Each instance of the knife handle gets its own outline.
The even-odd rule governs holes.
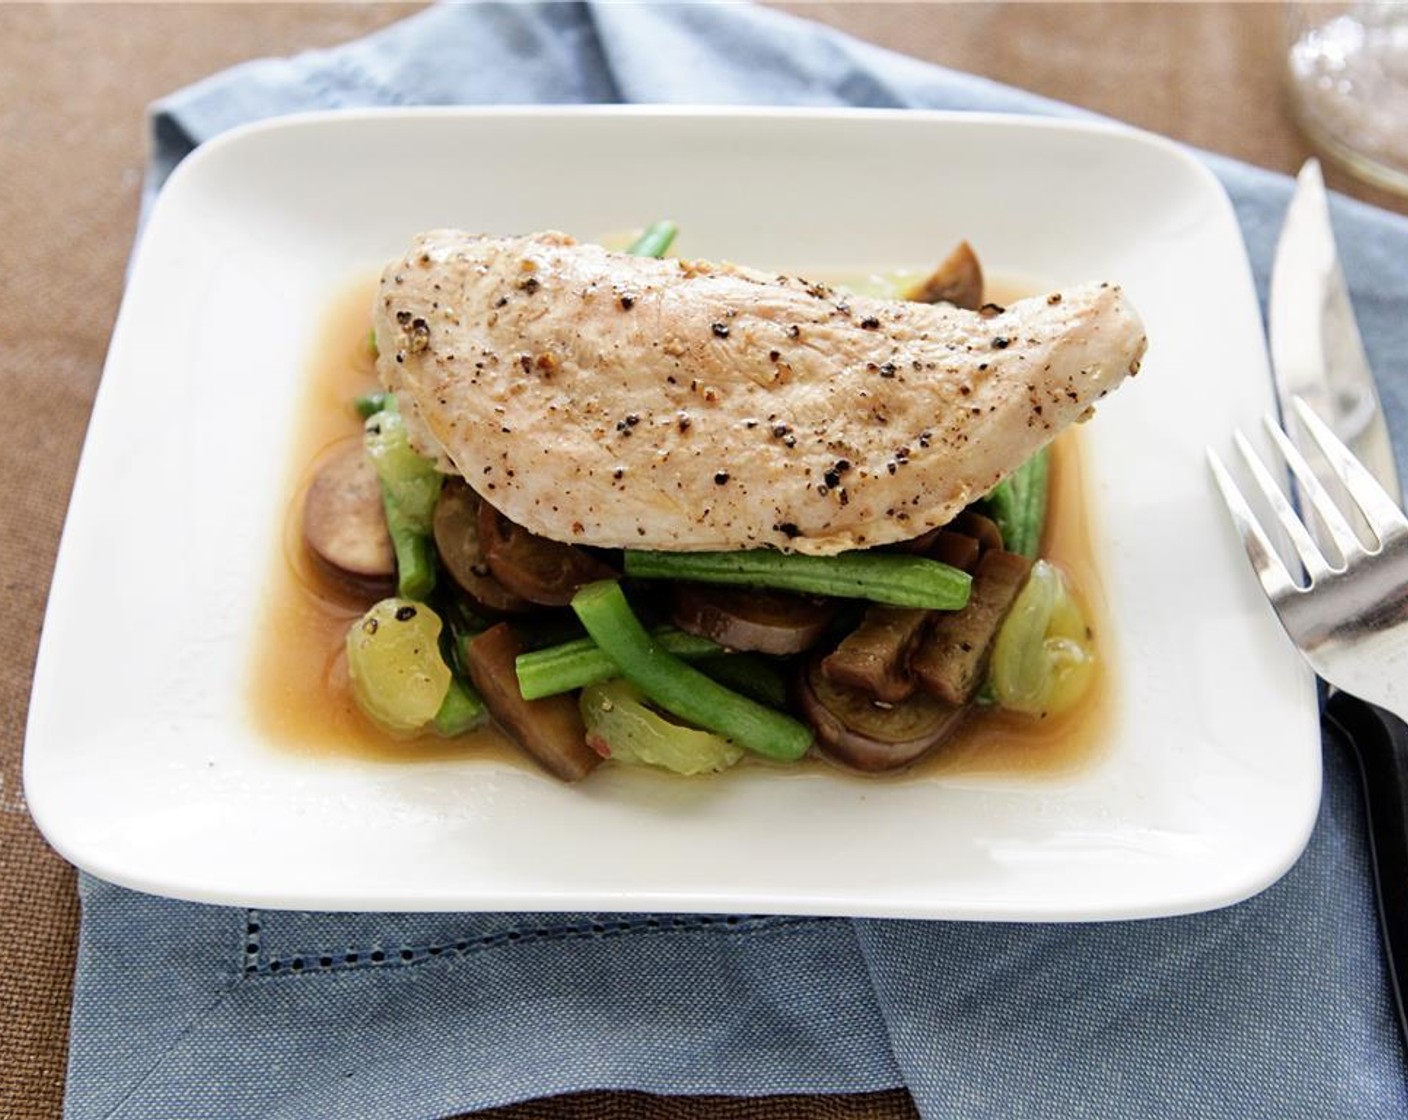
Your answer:
[[[1335,692],[1326,703],[1326,714],[1344,735],[1357,759],[1363,783],[1371,854],[1381,926],[1388,963],[1393,996],[1403,1042],[1408,1046],[1408,1012],[1405,1008],[1405,987],[1408,983],[1408,724],[1393,714],[1343,692]]]

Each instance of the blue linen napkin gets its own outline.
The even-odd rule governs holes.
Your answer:
[[[620,914],[328,914],[250,911],[188,904],[136,894],[85,876],[66,1107],[69,1119],[320,1116],[427,1118],[586,1088],[731,1095],[865,1091],[907,1086],[925,1117],[1078,1117],[1379,1118],[1408,1116],[1403,1058],[1389,1002],[1352,761],[1332,737],[1325,742],[1326,790],[1307,853],[1283,880],[1253,900],[1210,914],[1135,923],[1028,925]],[[434,8],[349,47],[245,64],[176,94],[154,108],[151,189],[198,143],[235,124],[295,110],[419,103],[623,101],[852,105],[1074,113],[1047,100],[897,56],[780,14],[744,7],[526,4]],[[1335,218],[1371,358],[1380,372],[1389,426],[1401,436],[1407,424],[1408,221],[1336,198]],[[1263,295],[1273,244],[1291,188],[1284,178],[1208,157],[1234,200]]]

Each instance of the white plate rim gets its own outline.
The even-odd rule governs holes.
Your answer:
[[[320,127],[355,128],[359,122],[390,117],[435,121],[593,119],[748,119],[769,121],[895,119],[972,127],[1040,126],[1043,131],[1116,135],[1161,149],[1194,170],[1231,214],[1224,190],[1208,168],[1171,141],[1116,124],[982,113],[896,110],[778,109],[765,107],[659,106],[515,106],[507,107],[437,107],[299,114],[238,127],[201,146],[176,169],[153,210],[152,221],[158,221],[165,201],[211,161],[248,140],[278,132]],[[1227,904],[1262,890],[1293,864],[1310,835],[1318,802],[1318,724],[1303,729],[1315,742],[1315,800],[1304,799],[1294,820],[1289,817],[1280,859],[1266,861],[1259,874],[1196,899],[1173,900],[1166,909],[1144,905],[1134,914],[1113,905],[1077,913],[1005,913],[979,907],[890,906],[884,912],[893,916],[1111,918],[1174,913]],[[211,902],[298,903],[298,897],[277,892],[263,897],[202,890],[198,884],[163,882],[73,841],[60,812],[51,812],[50,787],[42,778],[32,782],[30,743],[44,734],[32,706],[25,755],[25,782],[30,812],[51,844],[74,863],[108,880],[139,889]],[[672,900],[668,892],[651,892],[651,908],[716,910],[743,909],[801,913],[861,913],[844,892],[829,896],[823,892],[782,900],[744,892],[726,893],[699,891]],[[531,891],[487,896],[467,908],[634,909],[633,897]],[[391,908],[364,897],[332,896],[308,900],[327,909]],[[50,686],[52,649],[42,640],[35,673],[35,695]],[[61,546],[54,576],[55,589],[74,577],[69,570],[73,562]],[[1312,678],[1303,670],[1298,678],[1303,711],[1314,712]],[[396,908],[444,908],[445,898],[427,898],[423,907],[412,897],[399,899]],[[114,349],[130,312],[125,298],[114,332]],[[101,385],[93,413],[95,426],[104,412],[104,391]],[[141,273],[144,249],[138,245],[132,275]]]

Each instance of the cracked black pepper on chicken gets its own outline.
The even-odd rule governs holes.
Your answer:
[[[769,547],[821,556],[900,541],[946,523],[1138,369],[1147,342],[1140,319],[1117,286],[1090,284],[979,311],[844,294],[825,285],[725,264],[628,256],[551,232],[510,239],[439,230],[419,236],[409,252],[386,268],[374,308],[380,377],[398,395],[419,448],[453,470],[513,522],[545,537],[581,544],[687,551]]]

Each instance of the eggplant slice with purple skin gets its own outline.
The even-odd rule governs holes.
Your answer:
[[[960,611],[936,612],[934,624],[910,660],[910,669],[927,692],[950,704],[965,704],[972,700],[984,680],[996,635],[1030,573],[1033,562],[1018,554],[996,549],[985,553],[976,570],[968,604]]]
[[[760,590],[680,584],[673,591],[672,620],[679,629],[714,641],[729,650],[750,651],[779,656],[793,655],[809,649],[822,637],[835,614],[835,607],[828,602],[796,595]]]
[[[906,297],[912,301],[931,304],[945,303],[976,312],[983,304],[984,280],[980,262],[966,239],[958,245],[931,275],[913,289]]]
[[[521,613],[533,609],[533,603],[505,588],[492,574],[485,560],[479,537],[479,513],[481,500],[463,480],[451,478],[446,483],[438,500],[433,521],[433,534],[442,567],[475,606],[491,614]]]
[[[876,700],[896,704],[911,696],[918,686],[911,665],[932,621],[963,616],[966,609],[955,612],[935,612],[871,604],[859,624],[822,662],[822,673],[834,684],[861,690]],[[900,550],[915,552],[971,573],[979,567],[985,542],[989,553],[997,531],[994,523],[978,514],[961,515],[957,522],[967,526],[968,533],[947,526],[927,532]],[[966,703],[970,696],[965,696],[959,703]]]
[[[576,694],[566,693],[529,701],[523,698],[518,685],[515,662],[522,648],[510,625],[501,622],[468,642],[466,659],[471,678],[497,724],[546,769],[564,782],[580,781],[603,760],[588,744]]]
[[[952,521],[951,528],[958,533],[975,538],[979,542],[980,553],[985,553],[992,550],[1002,550],[1004,546],[1001,530],[992,519],[971,509],[965,509]]]
[[[598,580],[616,578],[620,573],[584,549],[536,535],[509,520],[481,498],[478,517],[479,539],[487,565],[496,579],[511,592],[535,604],[556,607],[567,606],[580,587]]]
[[[911,656],[918,647],[934,612],[918,609],[870,605],[857,628],[845,637],[837,647],[821,661],[822,674],[834,684],[862,691],[877,701],[901,703],[914,693],[916,686],[909,665]]]
[[[950,565],[971,574],[977,567],[982,550],[980,541],[972,536],[947,529],[940,529],[923,554],[930,558]]]
[[[928,693],[917,693],[899,704],[878,703],[863,691],[832,683],[822,672],[820,658],[812,658],[796,679],[797,700],[817,735],[817,750],[826,757],[861,772],[879,773],[904,769],[934,749],[958,728],[968,708],[952,705]]]
[[[978,540],[971,536],[957,531],[949,525],[927,531],[919,536],[894,546],[896,551],[928,557],[965,571],[971,572],[976,565],[981,549]]]
[[[319,469],[306,494],[303,512],[303,535],[310,552],[326,571],[355,589],[388,594],[396,582],[395,556],[384,512],[381,487],[376,470],[359,443],[327,461]]]

